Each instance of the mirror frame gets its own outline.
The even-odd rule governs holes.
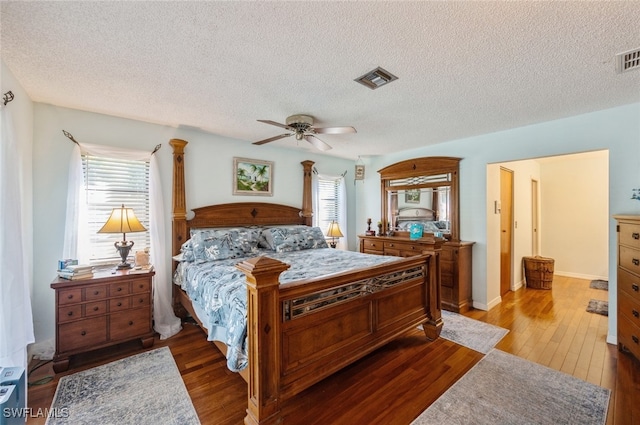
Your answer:
[[[378,171],[381,178],[381,218],[383,229],[388,229],[389,223],[388,211],[389,205],[389,199],[388,192],[400,190],[404,190],[425,187],[450,186],[449,208],[451,220],[450,229],[451,241],[459,241],[459,182],[458,178],[460,158],[452,157],[423,157],[403,161],[392,164]],[[390,181],[412,177],[435,175],[451,173],[451,181],[442,184],[416,185],[398,186],[390,187]]]

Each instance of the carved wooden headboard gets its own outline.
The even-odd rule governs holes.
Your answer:
[[[184,149],[188,142],[180,139],[171,139],[169,143],[173,149],[172,229],[172,255],[179,254],[181,245],[189,238],[190,228],[246,226],[261,226],[291,224],[312,225],[312,214],[311,175],[314,162],[308,160],[301,163],[303,167],[303,196],[301,208],[278,204],[262,202],[244,202],[213,205],[193,209],[195,216],[187,221],[184,164]]]

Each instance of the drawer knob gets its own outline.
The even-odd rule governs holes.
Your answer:
[[[99,291],[94,291],[94,295],[98,295],[99,293]]]
[[[640,259],[634,258],[632,259],[632,263],[636,266],[640,265]]]
[[[639,285],[634,283],[634,284],[631,285],[633,290],[636,292],[638,292],[640,288],[639,289]]]
[[[120,303],[119,301],[117,304],[118,307],[121,307],[122,305],[121,301]]]
[[[133,321],[129,321],[129,324],[130,326],[134,324],[134,322]]]
[[[84,336],[86,335],[86,331],[82,330],[84,331],[81,331],[81,335]]]
[[[139,288],[141,289],[145,287],[144,286],[143,284],[139,284]]]
[[[142,298],[140,298],[139,301],[139,303],[144,303],[144,299]]]
[[[93,309],[93,311],[98,311],[99,309],[99,307],[95,306]]]
[[[639,318],[640,317],[640,313],[636,310],[634,310],[636,309],[632,310],[632,313],[635,318]]]
[[[633,335],[632,334],[632,339],[634,343],[638,344],[639,342],[639,338],[637,336]]]
[[[391,247],[394,247],[394,244],[392,243],[388,245]]]
[[[72,310],[71,312],[70,310],[68,313],[68,316],[72,316],[73,314]]]
[[[634,232],[636,233],[632,233],[632,238],[636,240],[640,239],[640,233]]]
[[[68,296],[69,301],[70,300],[73,299],[73,295],[71,294],[69,295]]]
[[[117,291],[119,292],[122,291],[122,287],[118,287]]]

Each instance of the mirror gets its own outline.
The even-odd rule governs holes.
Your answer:
[[[381,178],[382,220],[384,228],[389,232],[409,232],[411,225],[415,223],[422,224],[424,232],[439,233],[449,240],[458,240],[458,165],[461,158],[443,157],[425,157],[400,162],[389,166],[379,171]]]

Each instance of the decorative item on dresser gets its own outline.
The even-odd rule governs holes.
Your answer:
[[[461,241],[459,237],[459,200],[458,175],[460,158],[446,157],[424,157],[398,162],[379,170],[381,178],[381,228],[390,229],[386,238],[372,237],[368,234],[360,236],[360,252],[405,256],[420,252],[420,239],[410,240],[410,227],[415,224],[422,225],[424,234],[431,233],[446,238],[440,255],[441,277],[441,300],[443,309],[459,313],[467,311],[472,307],[472,247],[475,242]]]
[[[139,338],[146,349],[154,344],[154,332],[152,328],[152,279],[155,273],[149,272],[144,274],[130,275],[128,271],[96,273],[93,278],[74,281],[57,278],[50,285],[55,290],[56,304],[56,351],[53,361],[54,372],[61,372],[68,369],[70,356],[92,350]]]
[[[613,217],[617,220],[618,246],[617,289],[618,311],[617,317],[618,327],[618,342],[620,351],[627,351],[640,360],[640,216],[630,215],[617,215]]]

